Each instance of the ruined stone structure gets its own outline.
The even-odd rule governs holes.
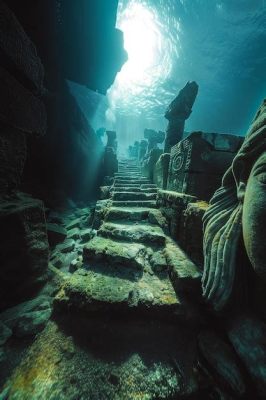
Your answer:
[[[157,161],[162,153],[162,150],[158,148],[158,144],[164,143],[163,142],[165,138],[165,133],[161,131],[155,131],[151,129],[145,129],[144,133],[144,137],[148,140],[148,144],[146,154],[143,159],[142,166],[142,171],[145,176],[152,180],[153,178],[153,169]]]
[[[147,140],[141,140],[140,143],[139,148],[138,159],[141,164],[147,151],[148,144]]]
[[[165,133],[161,131],[158,131],[158,132],[152,129],[145,129],[144,132],[144,138],[148,140],[147,152],[147,156],[151,151],[151,150],[156,149],[158,144],[162,144],[165,139]]]
[[[188,82],[185,86],[179,93],[166,110],[165,117],[168,121],[168,125],[166,133],[166,137],[164,151],[166,153],[170,153],[171,147],[175,145],[182,139],[184,131],[185,122],[189,117],[192,111],[192,107],[195,101],[198,91],[198,87],[197,83],[193,81],[194,82]]]
[[[104,176],[113,177],[115,173],[118,169],[117,150],[117,147],[116,132],[114,131],[106,131],[107,138],[108,138],[104,154],[103,165]]]
[[[185,139],[181,141],[171,149],[167,189],[192,195],[203,200],[209,200],[219,185],[222,177],[224,173],[231,163],[244,138],[234,135],[197,132],[193,132]]]
[[[159,188],[163,189],[167,189],[168,173],[169,169],[170,155],[169,153],[164,153],[163,155],[162,153],[155,165],[153,171],[153,180]]]

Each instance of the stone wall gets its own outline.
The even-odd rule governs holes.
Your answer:
[[[159,189],[157,199],[157,204],[164,217],[166,218],[168,225],[169,232],[172,238],[178,242],[182,248],[196,264],[201,267],[203,266],[203,241],[202,218],[203,215],[208,206],[206,202],[198,200],[196,197],[172,191],[160,190]]]
[[[28,142],[31,138],[43,136],[46,131],[46,111],[43,99],[44,88],[43,84],[44,74],[43,66],[37,54],[35,47],[12,12],[0,0],[0,17],[1,21],[0,30],[0,177],[0,220],[1,228],[0,253],[1,257],[0,278],[0,309],[7,307],[29,295],[46,281],[49,252],[46,230],[43,202],[18,192],[21,182],[27,155]]]
[[[8,5],[22,25],[28,39],[34,42],[43,64],[42,74],[32,73],[32,67],[28,69],[28,76],[34,75],[36,83],[38,75],[44,77],[46,87],[44,100],[47,112],[47,134],[39,141],[32,137],[28,144],[28,154],[25,171],[23,178],[23,189],[43,199],[49,207],[64,206],[70,199],[76,203],[84,203],[98,196],[97,190],[102,177],[99,171],[102,165],[103,150],[87,116],[81,110],[76,99],[71,95],[66,82],[66,78],[87,86],[104,94],[113,82],[117,73],[126,59],[126,54],[123,48],[122,33],[115,26],[118,0],[90,2],[83,0],[78,2],[55,0],[48,2],[44,0],[37,1],[31,0],[26,0],[22,3],[15,0],[5,0]],[[22,57],[28,58],[28,52],[24,51]],[[22,64],[28,64],[24,59]],[[92,110],[92,115],[97,110]]]

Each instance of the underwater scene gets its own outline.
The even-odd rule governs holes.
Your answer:
[[[0,396],[0,400],[245,400],[266,399],[266,50],[266,0],[55,0],[0,0]]]

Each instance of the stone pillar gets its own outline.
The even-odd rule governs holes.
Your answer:
[[[164,152],[166,153],[170,153],[171,147],[178,143],[183,137],[185,121],[190,115],[192,111],[192,107],[195,101],[198,91],[198,87],[197,83],[193,81],[194,82],[188,82],[185,86],[179,93],[177,96],[168,107],[165,114],[165,118],[169,121],[168,126],[166,132],[166,136]]]
[[[158,131],[158,132],[152,129],[145,129],[144,132],[144,138],[148,140],[147,153],[146,151],[147,156],[151,151],[152,150],[157,148],[157,144],[162,144],[165,138],[165,133],[161,131]]]
[[[113,177],[114,173],[118,171],[118,165],[117,154],[116,156],[117,149],[116,132],[114,131],[106,131],[107,139],[108,137],[107,144],[105,149],[104,158],[104,175],[106,176]]]
[[[103,127],[99,128],[96,132],[96,135],[101,146],[103,146],[103,137],[106,131],[107,130]]]
[[[141,163],[147,151],[148,144],[147,140],[141,140],[139,147],[138,159]]]
[[[114,131],[106,131],[107,138],[108,138],[106,147],[112,147],[116,153],[117,147],[116,132]]]

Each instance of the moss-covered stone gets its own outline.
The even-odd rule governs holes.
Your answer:
[[[132,242],[138,242],[147,243],[152,245],[163,246],[165,243],[165,236],[161,228],[156,226],[152,226],[149,224],[142,224],[138,223],[131,225],[133,224],[104,223],[101,227],[98,232],[99,235],[104,237]]]
[[[125,268],[130,267],[142,270],[143,268],[143,256],[145,252],[145,246],[139,244],[133,243],[119,242],[108,239],[101,237],[96,236],[84,247],[83,252],[84,260],[90,263],[97,262],[101,262],[108,263],[112,265],[120,265]]]

